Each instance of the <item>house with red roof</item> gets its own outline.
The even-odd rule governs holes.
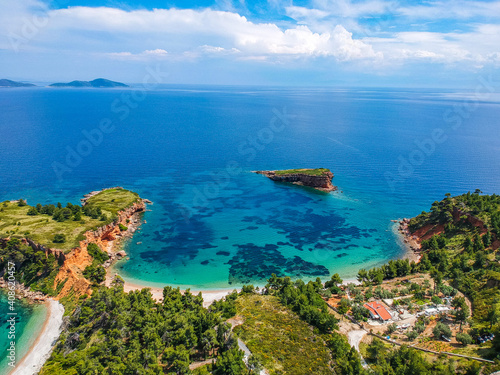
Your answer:
[[[392,317],[385,307],[380,303],[375,301],[374,302],[366,303],[364,305],[365,309],[366,308],[370,311],[371,317],[374,319],[379,319],[383,321],[387,321],[391,319],[392,319]]]

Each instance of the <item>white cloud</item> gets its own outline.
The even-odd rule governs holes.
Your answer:
[[[242,52],[236,48],[227,49],[222,47],[206,45],[204,45],[200,47],[201,51],[207,54],[221,55],[234,54]]]
[[[27,21],[42,20],[25,47],[35,51],[73,51],[79,53],[92,53],[113,59],[142,61],[159,59],[178,60],[194,60],[218,56],[225,59],[282,62],[286,59],[313,59],[317,57],[325,57],[342,62],[361,60],[375,61],[374,67],[411,60],[450,64],[461,62],[475,64],[499,64],[500,48],[500,24],[469,24],[469,32],[394,31],[387,25],[377,24],[384,29],[369,33],[373,37],[357,38],[349,31],[356,30],[358,18],[387,14],[401,14],[403,19],[424,17],[433,18],[448,17],[449,13],[463,18],[481,15],[495,17],[500,16],[500,2],[438,1],[411,7],[400,7],[395,0],[369,0],[365,1],[333,0],[312,0],[310,8],[296,6],[286,0],[283,8],[289,16],[296,20],[296,24],[280,27],[274,23],[256,23],[237,13],[210,9],[164,9],[128,11],[109,7],[71,7],[64,9],[48,10],[42,1],[34,0],[18,0],[11,7],[8,0],[0,0],[1,9],[0,20],[0,48],[10,49],[6,36],[13,31],[21,32]],[[411,23],[402,28],[400,18],[397,30],[412,30]],[[109,52],[110,45],[116,52]]]
[[[390,61],[407,60],[425,60],[442,63],[451,64],[460,63],[469,64],[473,67],[481,66],[482,64],[496,61],[496,57],[500,52],[500,25],[478,25],[469,32],[465,33],[451,32],[447,33],[429,32],[405,32],[395,33],[392,37],[383,38],[377,37],[364,39],[365,43],[370,43],[375,48],[383,52],[385,57]]]
[[[306,21],[322,19],[329,16],[331,14],[328,12],[323,10],[315,9],[308,8],[299,6],[289,6],[285,8],[286,15],[298,21]]]
[[[142,52],[138,53],[124,52],[116,52],[103,54],[106,56],[117,59],[124,60],[142,60],[159,59],[164,58],[168,56],[168,52],[163,49],[156,49],[152,50],[146,50]]]
[[[205,49],[206,53],[238,51],[248,56],[277,55],[300,56],[332,56],[343,61],[349,60],[379,57],[368,44],[352,39],[352,34],[340,25],[335,26],[330,32],[314,33],[306,26],[301,25],[283,30],[273,23],[252,23],[239,14],[208,9],[199,10],[181,9],[164,9],[128,11],[112,8],[71,7],[67,9],[55,10],[51,12],[51,27],[55,30],[63,30],[100,31],[126,38],[130,36],[168,44],[171,40],[187,39],[192,43],[209,46],[215,41],[219,41],[223,46]],[[181,45],[186,50],[196,48],[192,46]]]

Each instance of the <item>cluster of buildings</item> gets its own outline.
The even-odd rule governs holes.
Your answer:
[[[371,319],[379,321],[383,323],[390,321],[404,320],[415,316],[404,310],[398,311],[390,309],[381,303],[377,301],[369,302],[363,305],[370,313]],[[428,316],[438,315],[440,314],[447,313],[452,310],[449,306],[443,305],[439,305],[437,306],[432,306],[428,307],[424,310],[417,313],[416,318],[423,315]]]

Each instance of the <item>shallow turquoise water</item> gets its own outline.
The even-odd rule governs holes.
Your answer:
[[[14,309],[10,311],[6,293],[0,289],[0,315],[2,319],[2,327],[0,335],[0,351],[2,354],[0,358],[0,375],[8,374],[13,368],[7,364],[11,361],[8,359],[6,354],[10,346],[11,341],[15,341],[16,363],[20,361],[34,342],[41,330],[47,314],[47,308],[43,305],[29,305],[23,301],[15,300]],[[8,321],[12,316],[7,314],[14,311],[16,320],[15,329],[15,337],[8,337],[11,333]]]
[[[230,287],[250,282],[260,285],[272,272],[304,278],[319,276],[325,278],[338,271],[344,278],[354,277],[358,269],[371,267],[403,254],[393,232],[391,220],[416,215],[447,193],[458,194],[479,188],[488,193],[500,193],[499,123],[500,101],[492,96],[458,119],[456,111],[472,93],[437,90],[330,90],[199,87],[168,87],[148,93],[127,116],[113,110],[113,103],[132,90],[82,90],[52,89],[0,90],[0,103],[5,110],[0,115],[0,199],[27,198],[30,204],[60,201],[77,203],[82,194],[104,187],[122,185],[155,202],[143,216],[147,222],[125,247],[131,259],[116,265],[121,274],[140,283],[153,282],[198,288]],[[338,192],[326,194],[302,187],[276,184],[251,170],[293,168],[298,167],[327,167],[334,172]],[[66,164],[67,155],[87,138],[82,131],[93,132],[103,119],[109,119],[115,128],[74,163]],[[68,169],[58,176],[54,171],[55,161]]]

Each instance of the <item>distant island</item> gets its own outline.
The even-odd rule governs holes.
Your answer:
[[[274,181],[292,183],[298,185],[311,187],[324,192],[330,192],[337,189],[332,183],[333,174],[328,168],[317,168],[315,169],[295,169],[283,170],[261,171],[255,171],[255,173],[264,175]]]
[[[0,79],[0,87],[34,87],[35,85],[30,83],[26,83],[18,82],[6,79]]]
[[[69,87],[82,88],[86,87],[99,88],[103,88],[126,87],[130,87],[123,83],[113,81],[101,78],[90,81],[80,81],[76,80],[68,83],[55,83],[48,86],[53,87]]]

